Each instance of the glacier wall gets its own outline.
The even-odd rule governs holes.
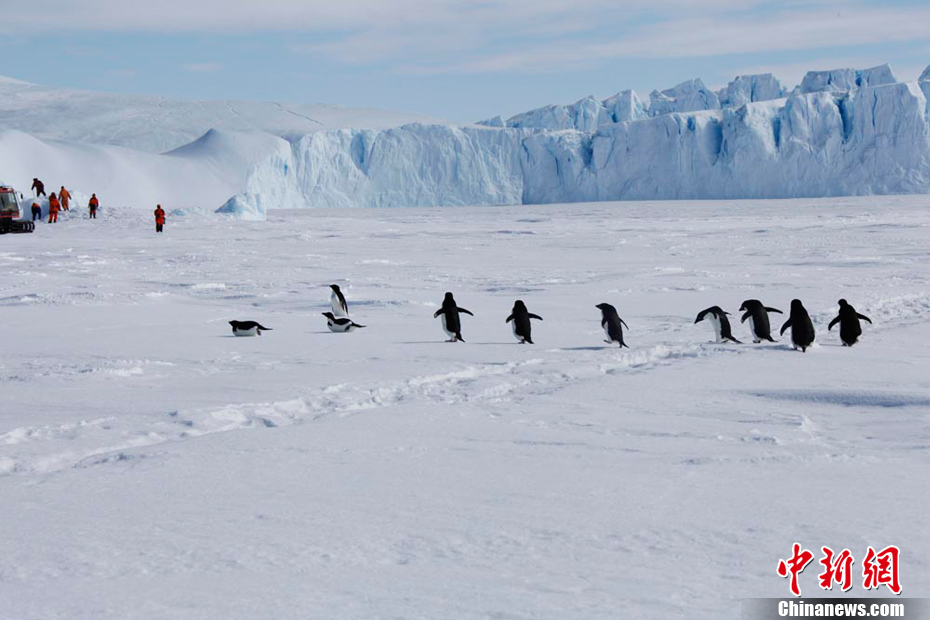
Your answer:
[[[373,207],[573,202],[606,200],[776,198],[930,192],[930,68],[918,82],[897,83],[883,71],[842,73],[806,80],[811,89],[819,78],[823,90],[808,93],[799,88],[786,97],[780,83],[756,76],[733,82],[727,90],[725,101],[745,101],[740,105],[716,108],[638,116],[636,98],[618,95],[610,110],[592,99],[568,113],[554,105],[544,110],[562,129],[491,126],[460,127],[414,124],[392,129],[323,131],[290,139],[291,157],[277,157],[251,172],[281,186],[274,190],[288,196],[287,205],[301,204],[313,207]],[[705,89],[694,83],[663,96],[699,105]],[[267,183],[248,183],[251,192],[260,193]],[[266,169],[270,166],[290,168],[288,174]],[[627,121],[601,120],[620,114]]]

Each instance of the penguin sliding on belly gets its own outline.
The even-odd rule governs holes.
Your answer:
[[[815,331],[809,315],[800,300],[794,299],[791,303],[791,308],[788,321],[781,328],[781,335],[791,326],[791,340],[794,347],[804,352],[815,341]]]
[[[728,313],[724,311],[718,306],[713,306],[702,311],[698,314],[694,323],[696,324],[706,319],[708,320],[714,329],[717,343],[722,343],[726,341],[730,341],[741,345],[741,342],[732,336],[731,327],[727,317]]]
[[[232,320],[228,322],[232,326],[232,331],[235,336],[242,337],[260,336],[262,331],[271,331],[271,329],[265,327],[254,321],[240,321]]]
[[[855,309],[844,299],[840,299],[838,303],[840,307],[838,316],[831,321],[828,327],[829,332],[838,321],[840,324],[840,337],[845,347],[851,347],[857,342],[862,333],[860,318],[872,325],[872,321],[867,316],[857,313]]]
[[[325,312],[321,314],[327,318],[327,325],[330,330],[335,333],[343,333],[352,332],[365,326],[356,323],[350,319],[345,317],[335,317],[332,312]]]
[[[629,348],[625,343],[623,337],[623,325],[630,329],[619,315],[615,307],[606,303],[602,303],[595,306],[602,311],[601,325],[607,336],[607,340],[605,340],[608,344],[619,343],[620,348],[626,347]]]
[[[534,344],[531,337],[531,319],[544,320],[540,316],[530,313],[522,300],[516,300],[511,313],[507,318],[505,323],[511,323],[514,336],[520,344],[528,343]]]
[[[442,321],[443,329],[450,338],[447,342],[465,341],[461,335],[461,326],[460,313],[464,313],[469,315],[474,316],[471,312],[463,308],[458,307],[451,292],[446,292],[444,298],[441,308],[434,313],[434,318],[442,316]]]
[[[783,314],[780,310],[773,308],[765,307],[760,301],[752,299],[744,301],[739,310],[744,312],[740,322],[745,322],[748,318],[750,330],[755,344],[764,340],[775,342],[771,335],[771,328],[768,316],[769,312]]]

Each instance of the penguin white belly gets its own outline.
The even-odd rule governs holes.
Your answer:
[[[754,343],[758,343],[762,340],[757,336],[753,319],[750,315],[748,320],[749,324],[750,331],[752,335]]]
[[[450,339],[455,338],[456,333],[449,330],[447,326],[447,318],[444,312],[441,316],[442,324],[443,329]]]
[[[331,308],[333,315],[337,318],[343,317],[347,318],[348,314],[342,306],[342,304],[338,296],[337,296],[334,291],[331,295]]]
[[[351,323],[346,323],[345,325],[341,325],[333,321],[328,319],[327,323],[328,327],[332,332],[337,333],[342,333],[351,332],[356,330],[356,326]]]
[[[614,340],[609,332],[609,323],[605,322],[603,326],[604,331],[608,342],[614,342]]]
[[[254,327],[250,329],[234,329],[234,335],[238,337],[251,337],[260,335],[258,327]]]
[[[714,314],[708,315],[708,319],[714,330],[717,344],[723,342],[722,337],[722,328],[721,323],[718,317]]]

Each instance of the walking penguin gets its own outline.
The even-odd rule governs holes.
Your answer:
[[[815,339],[815,331],[809,315],[800,300],[794,299],[791,303],[789,318],[781,328],[781,335],[791,326],[791,340],[793,345],[796,349],[800,348],[802,352],[806,352],[806,349],[811,346]]]
[[[862,333],[862,328],[860,322],[860,318],[872,325],[872,321],[867,316],[857,313],[855,309],[844,299],[839,299],[839,315],[831,321],[828,327],[829,332],[838,321],[840,324],[840,337],[845,347],[851,347],[857,342]]]
[[[514,336],[520,344],[528,343],[534,344],[531,337],[531,319],[544,320],[540,316],[528,312],[527,308],[522,300],[516,300],[513,307],[512,312],[507,318],[505,322],[511,323]]]
[[[336,317],[348,317],[349,315],[346,301],[344,296],[338,285],[334,284],[330,285],[331,291],[331,302],[332,314]]]
[[[769,312],[783,314],[780,310],[774,308],[766,307],[758,300],[751,299],[743,302],[740,308],[744,313],[741,319],[741,323],[749,320],[750,331],[752,335],[754,343],[758,343],[764,340],[775,342],[771,335],[771,328],[768,316]]]
[[[741,345],[741,342],[733,337],[730,324],[727,317],[728,313],[724,311],[718,306],[713,306],[700,312],[697,317],[694,323],[696,324],[702,321],[706,318],[711,324],[714,329],[717,343],[722,343],[728,340]]]
[[[474,317],[473,313],[464,308],[458,307],[451,292],[446,292],[442,303],[442,307],[434,313],[434,318],[442,316],[442,321],[443,329],[450,338],[447,342],[464,341],[461,334],[461,326],[460,313],[464,313]]]
[[[606,303],[602,303],[595,306],[602,311],[601,325],[607,336],[607,340],[605,340],[608,344],[619,343],[620,348],[626,347],[629,348],[625,343],[623,339],[623,326],[629,328],[619,315],[615,307]]]

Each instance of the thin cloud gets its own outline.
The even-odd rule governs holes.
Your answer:
[[[218,71],[221,67],[220,64],[213,62],[206,62],[204,63],[191,63],[182,65],[182,69],[188,72],[195,73],[210,73]]]

